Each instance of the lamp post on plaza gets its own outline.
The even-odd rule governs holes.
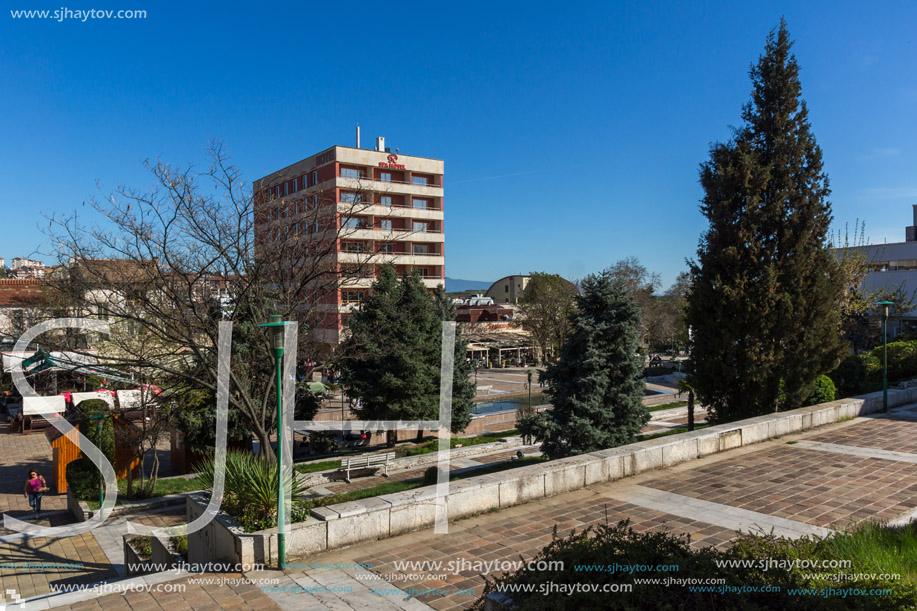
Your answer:
[[[284,486],[282,454],[283,442],[282,411],[282,358],[284,351],[284,327],[287,323],[282,321],[280,315],[270,315],[271,322],[259,326],[272,328],[272,352],[275,364],[276,391],[277,397],[277,458],[279,482],[278,491],[278,510],[277,514],[278,534],[278,563],[281,570],[285,567],[285,536],[283,530],[284,518]]]
[[[531,414],[532,406],[532,386],[533,370],[527,370],[528,386],[528,400],[529,414]]]
[[[883,344],[883,412],[888,414],[888,378],[887,355],[887,324],[889,313],[889,307],[894,303],[889,301],[882,301],[875,304],[882,307]]]

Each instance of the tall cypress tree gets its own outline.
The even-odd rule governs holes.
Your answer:
[[[799,70],[785,21],[768,36],[765,52],[749,72],[753,85],[751,100],[742,108],[743,123],[729,143],[712,145],[709,160],[700,166],[700,181],[705,193],[700,207],[710,226],[701,239],[697,262],[689,262],[692,278],[687,311],[694,365],[693,383],[699,401],[708,408],[714,421],[728,421],[801,406],[816,378],[836,366],[844,352],[836,306],[840,289],[837,264],[825,244],[831,218],[828,178],[823,171],[822,155],[811,131],[805,102],[801,98]]]
[[[552,458],[580,454],[634,442],[638,434],[649,418],[648,410],[642,403],[644,383],[637,379],[642,370],[642,359],[637,355],[641,332],[640,309],[622,282],[614,280],[610,271],[606,270],[599,274],[587,276],[582,283],[582,294],[576,297],[576,309],[570,318],[571,329],[562,348],[559,361],[550,365],[542,377],[549,383],[547,391],[554,409],[524,420],[520,425],[520,431],[543,442],[542,451]]]

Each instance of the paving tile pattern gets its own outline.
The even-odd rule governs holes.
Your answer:
[[[917,454],[917,427],[913,421],[897,419],[894,415],[888,418],[868,418],[849,426],[823,433],[808,438],[806,440],[901,452]]]
[[[481,561],[530,559],[552,540],[552,529],[556,524],[558,536],[567,536],[573,528],[579,531],[590,525],[608,523],[613,524],[630,517],[634,529],[639,532],[666,530],[691,535],[692,545],[726,547],[735,535],[734,531],[700,521],[678,517],[600,496],[588,491],[578,491],[531,505],[516,506],[498,513],[454,522],[448,534],[434,536],[424,531],[373,543],[371,552],[351,551],[354,561],[372,565],[372,572],[378,575],[410,575],[412,571],[397,571],[394,561],[423,561],[460,562],[463,558],[471,562]],[[456,575],[439,573],[427,575],[422,579],[388,579],[396,587],[475,589],[476,595],[429,596],[421,601],[438,610],[465,609],[483,592],[485,580],[477,571],[465,570]],[[315,561],[331,561],[335,553],[315,557]],[[497,576],[501,572],[495,571],[490,576]]]
[[[907,463],[809,450],[786,444],[761,451],[725,459],[680,473],[665,473],[647,482],[645,486],[717,503],[792,519],[819,526],[844,527],[864,519],[892,520],[917,506],[917,465]]]
[[[272,610],[280,608],[256,584],[246,583],[224,582],[207,584],[188,584],[184,592],[166,592],[162,591],[115,593],[65,606],[51,607],[55,609],[78,611],[120,610],[147,611],[165,609],[172,611],[232,609]],[[187,584],[188,579],[243,580],[243,575],[236,573],[197,574],[190,578],[183,578],[166,583],[173,584]]]

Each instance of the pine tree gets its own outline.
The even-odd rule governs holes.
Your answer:
[[[750,72],[753,88],[751,101],[742,108],[743,123],[730,142],[712,146],[709,160],[701,165],[700,181],[705,193],[700,207],[710,224],[700,243],[697,262],[690,262],[692,277],[687,316],[694,369],[693,381],[699,401],[708,408],[714,421],[728,421],[800,406],[816,378],[836,366],[844,352],[836,306],[840,289],[838,266],[825,245],[831,217],[828,180],[823,170],[822,155],[811,132],[806,105],[800,97],[799,69],[784,20],[769,36],[764,53]]]
[[[614,280],[609,269],[599,274],[587,276],[582,283],[582,294],[576,297],[576,308],[570,319],[571,330],[562,348],[559,361],[550,365],[542,378],[548,382],[547,394],[554,408],[520,423],[520,431],[542,441],[542,451],[552,458],[580,454],[634,442],[638,434],[649,418],[648,410],[642,403],[644,384],[637,379],[642,370],[642,362],[638,354],[641,324],[639,307],[622,282]]]
[[[468,426],[471,421],[476,388],[472,379],[473,369],[472,362],[467,357],[467,341],[462,338],[462,326],[457,324],[455,334],[454,363],[452,397],[452,432],[461,432]],[[438,321],[454,321],[456,316],[455,304],[445,294],[441,284],[436,293],[435,305]],[[441,355],[441,331],[438,344]],[[437,388],[439,383],[437,377]]]
[[[444,308],[430,293],[418,275],[412,274],[399,281],[394,266],[385,265],[362,307],[352,313],[349,328],[351,333],[342,345],[338,365],[352,395],[360,398],[359,418],[369,420],[437,420],[439,416],[439,391],[441,367],[441,339]],[[457,334],[457,360],[453,386],[453,432],[464,429],[470,420],[470,413],[474,390],[464,366],[464,345]],[[396,435],[391,431],[388,436],[389,445],[394,446]]]

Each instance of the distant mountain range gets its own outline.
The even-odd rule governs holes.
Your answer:
[[[472,280],[454,279],[446,277],[445,282],[445,291],[450,293],[463,291],[478,290],[485,291],[490,288],[493,282]]]

